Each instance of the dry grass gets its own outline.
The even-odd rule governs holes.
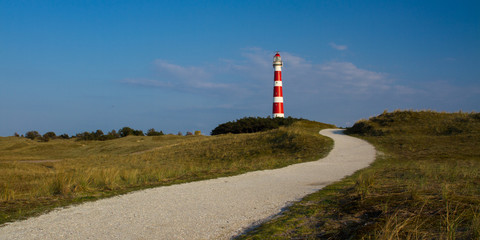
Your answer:
[[[46,142],[38,142],[23,138],[14,137],[0,138],[0,223],[10,221],[46,211],[55,207],[125,193],[129,191],[151,187],[237,174],[249,171],[282,167],[290,164],[318,159],[328,153],[332,145],[331,140],[317,134],[320,129],[333,126],[315,122],[301,121],[289,127],[258,133],[248,134],[209,136],[175,136],[171,135],[148,137],[133,136],[107,141],[81,141],[56,139]]]
[[[395,111],[362,121],[355,127],[356,134],[374,144],[380,153],[371,167],[358,171],[356,174],[307,197],[275,220],[261,226],[254,231],[239,238],[244,239],[480,239],[480,113],[440,113],[429,111],[418,112],[410,111]]]

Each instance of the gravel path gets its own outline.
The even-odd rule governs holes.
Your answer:
[[[334,148],[326,158],[317,161],[292,165],[281,169],[252,172],[236,176],[149,189],[107,199],[82,204],[77,206],[56,210],[44,215],[26,220],[12,223],[0,228],[0,239],[199,239],[228,239],[244,230],[248,227],[278,213],[291,202],[300,200],[305,195],[316,191],[333,182],[353,173],[357,170],[368,166],[375,159],[375,149],[365,141],[344,135],[340,129],[328,129],[319,132],[335,140]]]

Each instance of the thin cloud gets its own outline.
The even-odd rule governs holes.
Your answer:
[[[201,95],[210,96],[221,96],[225,104],[232,104],[264,102],[267,94],[271,92],[273,78],[272,59],[274,53],[258,48],[246,48],[240,53],[241,59],[220,59],[216,62],[201,66],[186,66],[175,64],[163,59],[157,59],[153,61],[156,76],[150,79],[134,78],[124,79],[124,83],[148,87],[154,87],[177,90],[183,92],[194,92]],[[362,68],[351,62],[345,62],[331,61],[323,63],[314,63],[300,56],[287,52],[281,52],[284,65],[285,90],[302,97],[310,95],[339,96],[347,94],[352,98],[373,96],[390,92],[399,95],[416,93],[415,89],[398,85],[385,73]]]
[[[154,61],[156,68],[156,70],[160,73],[166,73],[173,76],[174,78],[178,79],[182,79],[186,80],[194,78],[197,79],[204,79],[209,77],[209,75],[202,67],[188,66],[189,67],[173,64],[168,62],[168,61],[160,59],[158,59]]]
[[[140,86],[147,87],[156,87],[165,88],[174,86],[171,83],[148,79],[136,79],[128,78],[121,81],[123,83]]]
[[[270,67],[272,63],[268,56],[268,52],[261,49],[255,48],[250,48],[240,54],[244,57],[245,57],[248,63],[261,67]]]
[[[325,76],[329,79],[334,81],[334,82],[342,87],[352,87],[363,92],[367,91],[369,89],[382,89],[387,90],[391,88],[390,80],[388,80],[386,74],[367,70],[359,68],[352,63],[348,62],[329,62],[324,64],[319,65],[319,73],[321,76]]]
[[[232,85],[230,84],[217,83],[204,81],[196,81],[191,85],[195,88],[206,89],[228,89],[232,87]]]
[[[218,76],[222,74],[215,67],[209,66],[186,66],[175,64],[163,59],[156,59],[153,62],[155,76],[150,78],[128,78],[120,81],[123,83],[143,87],[152,88],[156,88],[164,90],[172,90],[179,93],[187,93],[202,96],[206,99],[212,97],[216,98],[220,97],[223,99],[233,98],[247,91],[234,82],[228,82]]]
[[[337,50],[342,51],[347,50],[348,47],[345,45],[340,45],[336,44],[333,42],[332,41],[329,45],[333,48]]]
[[[286,85],[289,82],[296,83],[291,87],[297,92],[310,93],[318,93],[322,92],[330,94],[341,94],[343,93],[369,95],[390,90],[394,88],[394,81],[389,78],[387,73],[378,72],[361,68],[350,62],[345,62],[331,61],[323,63],[313,63],[304,58],[288,53],[283,53],[282,56],[284,60],[284,75],[286,75]]]

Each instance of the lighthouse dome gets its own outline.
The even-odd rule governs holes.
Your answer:
[[[273,65],[276,66],[281,66],[283,65],[280,54],[277,52],[274,57],[273,60]]]
[[[282,61],[281,58],[280,53],[279,55],[278,51],[274,57],[273,61],[276,62],[281,62]]]

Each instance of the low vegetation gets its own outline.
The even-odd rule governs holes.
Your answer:
[[[124,127],[118,130],[120,131],[113,130],[105,134],[102,130],[98,130],[90,132],[84,131],[86,132],[78,133],[75,136],[69,137],[68,134],[63,134],[59,136],[56,135],[55,132],[48,132],[43,135],[39,135],[38,131],[34,131],[34,130],[26,132],[24,137],[33,140],[39,140],[37,141],[47,142],[53,139],[59,139],[57,138],[65,139],[74,138],[79,141],[88,141],[93,140],[102,141],[111,140],[123,137],[132,136],[160,136],[165,134],[161,131],[159,132],[152,128],[148,130],[147,134],[144,134],[142,130],[136,130],[129,127]],[[13,135],[16,137],[21,137],[17,132]]]
[[[304,198],[275,219],[260,226],[238,239],[480,239],[480,113],[441,113],[429,111],[396,111],[385,112],[379,116],[357,122],[354,126],[348,129],[348,133],[366,140],[375,145],[379,153],[376,160],[371,167],[358,171],[357,173]]]
[[[316,160],[326,155],[332,147],[332,141],[318,134],[318,130],[335,126],[304,120],[293,123],[287,127],[282,127],[268,131],[249,134],[227,134],[216,136],[203,136],[198,132],[180,136],[175,135],[137,136],[133,134],[107,141],[78,141],[74,139],[55,138],[47,142],[17,137],[0,138],[0,224],[44,212],[56,207],[111,196],[145,188],[238,174],[249,171],[282,167],[294,163]]]
[[[274,118],[268,117],[264,118],[260,117],[247,117],[240,119],[221,124],[211,131],[211,135],[215,135],[231,133],[233,134],[246,133],[251,133],[265,131],[278,128],[281,126],[289,126],[295,122],[299,121],[304,119],[292,118],[293,117],[282,118]]]

